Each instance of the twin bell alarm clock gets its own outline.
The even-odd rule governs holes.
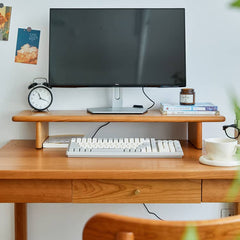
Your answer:
[[[30,91],[28,95],[28,102],[31,107],[32,108],[37,111],[43,111],[48,109],[52,103],[53,99],[53,95],[50,89],[50,87],[48,83],[46,78],[34,78],[32,83],[28,86],[28,88]]]

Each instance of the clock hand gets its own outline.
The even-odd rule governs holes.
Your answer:
[[[48,102],[50,102],[45,99],[41,98],[41,100]]]
[[[42,98],[39,92],[37,92],[39,96],[39,99],[44,101],[49,102],[47,100]]]

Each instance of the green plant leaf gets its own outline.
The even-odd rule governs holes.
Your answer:
[[[235,179],[233,181],[227,193],[226,198],[225,197],[226,202],[234,202],[236,199],[239,193],[240,189],[240,168],[238,168]]]
[[[240,7],[240,0],[237,0],[233,2],[232,1],[231,6],[236,7]]]
[[[235,114],[236,116],[236,120],[240,120],[240,106],[237,99],[236,95],[232,95],[231,98],[234,109]]]
[[[199,240],[198,235],[198,233],[196,227],[191,225],[187,225],[185,231],[181,240]]]
[[[236,103],[235,102],[234,109],[236,117],[236,120],[239,121],[240,119],[240,108],[238,104]]]

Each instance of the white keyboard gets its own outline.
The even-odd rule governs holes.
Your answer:
[[[184,155],[179,140],[157,140],[154,138],[72,138],[70,142],[66,153],[68,157],[105,157],[134,158],[180,158]]]

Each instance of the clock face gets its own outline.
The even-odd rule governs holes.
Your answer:
[[[40,86],[33,88],[30,92],[28,97],[28,101],[31,107],[35,109],[35,110],[39,110],[41,111],[46,109],[51,105],[53,97],[51,92],[48,88],[41,86]]]

